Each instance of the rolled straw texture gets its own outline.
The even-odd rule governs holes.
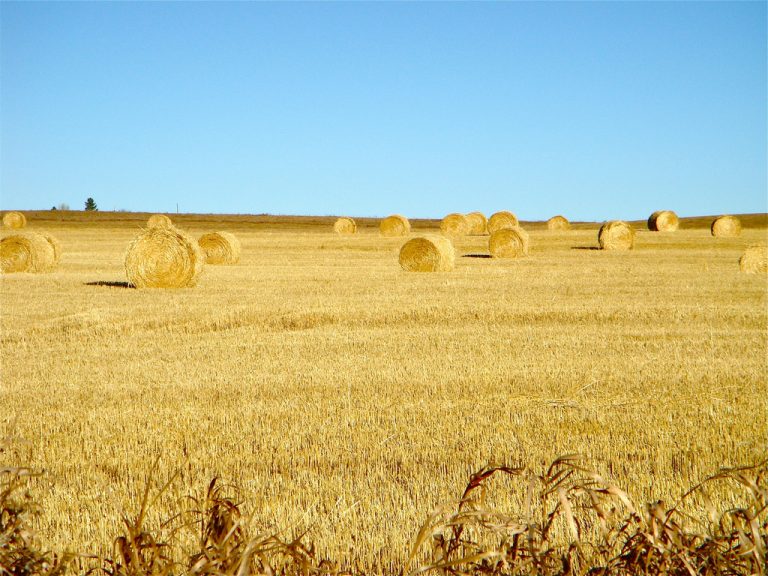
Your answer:
[[[3,237],[0,241],[0,271],[7,273],[23,272],[36,273],[49,272],[55,268],[55,259],[53,247],[44,236],[36,233],[18,233]]]
[[[25,217],[23,213],[16,211],[11,211],[4,214],[3,219],[3,227],[11,229],[20,229],[25,227],[27,222]]]
[[[598,242],[601,249],[606,250],[629,250],[633,248],[634,244],[635,232],[631,225],[624,221],[611,221],[602,225],[598,233]]]
[[[444,217],[441,222],[440,227],[442,234],[451,238],[457,238],[468,235],[469,230],[469,224],[466,218],[463,214],[453,213]]]
[[[387,237],[394,237],[405,236],[409,234],[411,230],[410,222],[407,218],[401,215],[392,215],[383,219],[380,223],[380,235]]]
[[[504,228],[510,228],[519,226],[519,222],[518,219],[514,213],[507,211],[500,211],[492,214],[488,221],[488,231],[492,234],[495,232]]]
[[[147,222],[147,228],[173,228],[173,223],[169,217],[163,214],[155,214],[150,216]]]
[[[438,272],[449,271],[454,268],[455,256],[452,242],[447,238],[435,235],[429,235],[422,237],[414,238],[405,243],[400,250],[399,261],[402,268],[407,271],[424,272]]]
[[[529,248],[529,237],[526,231],[519,227],[503,228],[491,234],[489,241],[489,251],[492,257],[497,258],[515,258],[527,256]]]
[[[719,237],[738,237],[741,233],[742,229],[740,220],[736,217],[728,215],[724,215],[717,218],[712,222],[711,231],[712,236]]]
[[[652,213],[647,222],[649,230],[664,232],[677,230],[679,226],[679,219],[675,212],[668,210],[663,210]]]
[[[570,223],[567,218],[561,215],[557,215],[550,218],[547,222],[547,229],[551,231],[570,230]]]
[[[198,244],[183,232],[175,228],[149,228],[145,230],[130,243],[125,258],[125,268],[128,281],[137,288],[178,288],[194,286],[204,266],[205,256]]]
[[[768,273],[768,246],[762,245],[755,245],[747,248],[744,252],[739,261],[740,271],[746,273],[759,274]]]
[[[199,238],[198,243],[200,247],[204,252],[206,263],[214,265],[227,264],[234,264],[239,261],[241,252],[241,246],[240,242],[236,236],[229,232],[219,231],[204,234]]]
[[[486,235],[488,232],[488,224],[486,216],[480,212],[472,212],[465,215],[469,228],[468,235]]]
[[[357,233],[357,229],[356,222],[352,218],[346,217],[340,217],[335,221],[334,226],[334,230],[337,234],[342,235],[351,235]]]

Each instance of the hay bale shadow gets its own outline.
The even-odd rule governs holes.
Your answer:
[[[466,254],[461,256],[464,258],[491,258],[491,254]]]
[[[93,281],[84,283],[84,285],[89,286],[97,286],[117,288],[126,288],[135,289],[134,285],[128,282],[116,281]]]

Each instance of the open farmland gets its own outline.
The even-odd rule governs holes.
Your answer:
[[[3,462],[46,470],[31,486],[42,511],[33,524],[50,548],[107,553],[124,513],[138,508],[144,483],[158,457],[154,478],[160,485],[178,469],[181,473],[151,511],[153,521],[174,514],[186,494],[202,492],[214,475],[239,487],[238,498],[256,526],[307,535],[321,554],[369,570],[400,571],[420,525],[437,505],[458,498],[470,473],[493,461],[543,467],[560,454],[577,453],[639,501],[673,500],[719,467],[755,463],[766,458],[768,399],[768,293],[765,276],[739,273],[738,259],[746,246],[767,241],[766,216],[742,217],[744,232],[737,238],[711,238],[708,218],[683,220],[678,232],[654,233],[638,222],[635,250],[618,254],[596,250],[598,224],[576,223],[571,231],[549,232],[544,223],[522,223],[530,235],[530,256],[514,260],[487,259],[487,236],[456,239],[457,266],[451,273],[409,274],[398,267],[397,254],[405,238],[381,238],[375,220],[359,220],[356,236],[335,236],[332,218],[178,216],[173,221],[196,238],[215,229],[235,233],[243,246],[238,265],[206,267],[195,289],[141,290],[127,288],[122,256],[148,215],[30,212],[28,227],[51,232],[62,244],[62,262],[53,274],[7,274],[0,279],[2,379],[0,383],[0,436],[10,437]],[[439,222],[414,220],[411,236],[439,230]],[[518,498],[497,505],[519,507]]]

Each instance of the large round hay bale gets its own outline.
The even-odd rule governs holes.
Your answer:
[[[519,226],[518,219],[514,213],[507,211],[500,211],[492,214],[488,221],[488,231],[492,234],[497,231],[506,228],[511,228]]]
[[[3,227],[11,229],[20,229],[26,227],[26,218],[23,213],[16,211],[11,211],[4,214],[3,219]]]
[[[567,218],[561,215],[557,215],[547,220],[547,229],[551,231],[555,231],[570,230],[570,223]]]
[[[740,271],[747,273],[768,273],[768,246],[764,245],[756,245],[746,248],[739,261]]]
[[[624,221],[610,221],[602,225],[598,233],[598,240],[600,248],[604,250],[629,250],[633,248],[634,244],[635,232],[631,225]]]
[[[53,251],[54,257],[54,264],[58,264],[60,260],[61,256],[61,246],[59,241],[55,237],[50,234],[46,232],[39,232],[40,235],[45,238],[50,245]]]
[[[339,217],[335,222],[333,227],[335,232],[340,235],[351,235],[357,233],[357,229],[356,222],[352,218],[346,217]]]
[[[19,233],[3,237],[0,241],[0,271],[7,273],[24,272],[35,273],[50,272],[55,266],[55,259],[53,247],[44,236],[36,233]]]
[[[429,235],[422,237],[414,238],[405,243],[400,250],[399,261],[402,268],[407,271],[424,272],[434,272],[449,271],[453,269],[455,257],[453,243],[447,238],[435,235]]]
[[[653,213],[649,218],[647,224],[649,230],[664,232],[677,230],[679,226],[679,219],[675,212],[668,210],[661,210]]]
[[[223,264],[233,264],[239,262],[241,250],[241,245],[237,237],[233,234],[229,232],[220,231],[203,234],[197,242],[204,253],[206,263],[214,265]]]
[[[488,232],[488,224],[486,216],[480,212],[472,212],[465,215],[469,227],[468,234],[471,235],[486,235]]]
[[[137,288],[178,288],[194,286],[204,266],[205,256],[198,244],[183,232],[175,228],[147,228],[129,244],[125,258],[125,270],[129,282]]]
[[[169,217],[163,214],[155,214],[150,216],[147,222],[147,228],[173,228],[173,223]]]
[[[390,215],[382,220],[380,223],[380,235],[387,237],[398,237],[408,235],[410,232],[411,228],[409,220],[405,217],[401,215]]]
[[[724,215],[717,218],[712,222],[711,231],[712,236],[719,237],[738,237],[741,233],[741,225],[740,220],[736,217],[728,215]]]
[[[529,243],[529,237],[526,231],[519,227],[503,228],[492,233],[489,239],[489,251],[492,257],[497,258],[516,258],[528,255]]]
[[[444,217],[440,225],[441,232],[450,238],[457,238],[468,235],[469,230],[469,224],[465,216],[459,213],[451,213]]]

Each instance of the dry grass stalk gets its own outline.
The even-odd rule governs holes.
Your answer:
[[[764,245],[756,245],[747,247],[740,259],[739,264],[741,272],[761,274],[768,273],[768,246]]]
[[[357,227],[356,223],[352,218],[346,217],[341,217],[336,220],[333,228],[336,233],[340,235],[351,235],[357,233]]]
[[[233,233],[222,231],[203,234],[199,239],[198,243],[205,255],[206,263],[215,265],[222,264],[234,264],[239,261],[241,252],[241,243]]]
[[[717,237],[736,237],[740,235],[742,230],[741,223],[737,217],[728,215],[724,215],[717,218],[712,222],[711,231],[712,236]]]
[[[519,226],[519,222],[518,219],[514,213],[507,211],[500,211],[492,214],[488,221],[488,231],[492,234],[501,229]]]
[[[631,225],[624,221],[610,221],[602,225],[598,233],[598,240],[600,248],[604,250],[631,250],[634,246],[635,232]]]
[[[678,217],[674,211],[666,210],[654,212],[649,218],[647,224],[649,230],[664,232],[677,230],[679,226],[679,221]]]
[[[380,235],[387,237],[396,237],[405,236],[409,234],[411,230],[410,222],[407,218],[401,215],[390,215],[382,220],[380,224]]]
[[[162,214],[155,214],[150,216],[147,222],[147,228],[173,228],[173,223],[170,218],[166,215]]]
[[[567,218],[561,215],[557,215],[550,218],[547,222],[547,226],[548,230],[554,231],[561,230],[570,230],[570,223]]]
[[[519,226],[511,228],[503,228],[490,235],[489,242],[489,251],[492,257],[497,258],[516,258],[528,255],[529,247],[529,237],[526,231]]]
[[[57,262],[53,245],[42,235],[35,233],[19,233],[6,236],[0,239],[0,270],[4,273],[26,272],[33,273],[40,273],[52,271]]]
[[[451,213],[443,218],[440,225],[441,233],[450,238],[457,238],[468,235],[469,230],[469,224],[466,218],[463,214],[455,213]]]
[[[145,230],[129,244],[125,257],[125,268],[127,277],[130,283],[137,288],[178,288],[194,286],[204,266],[205,257],[197,242],[176,228],[150,228]]]
[[[27,223],[26,218],[23,213],[16,211],[11,211],[4,214],[3,219],[3,226],[10,229],[17,229],[24,228]]]
[[[465,215],[469,228],[468,235],[486,235],[488,232],[488,224],[486,216],[480,212],[472,212]]]
[[[402,246],[399,256],[399,261],[402,268],[407,271],[426,272],[439,272],[453,270],[455,258],[453,244],[449,239],[434,235],[427,236],[411,239]]]

